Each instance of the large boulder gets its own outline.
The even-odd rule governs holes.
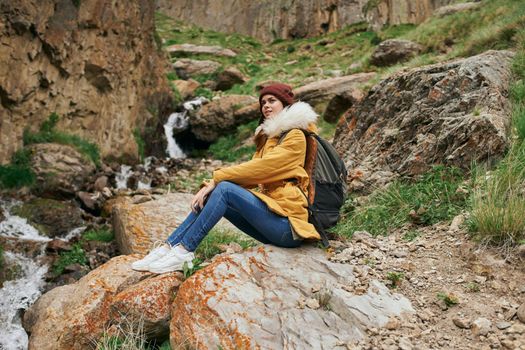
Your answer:
[[[35,172],[37,185],[34,187],[36,192],[40,195],[54,198],[71,197],[85,185],[90,176],[94,174],[96,168],[92,161],[80,153],[73,146],[52,143],[33,144],[29,148],[31,156],[31,168]]]
[[[342,156],[351,176],[351,190],[367,190],[397,175],[411,176],[423,173],[437,163],[467,168],[474,162],[481,163],[500,159],[508,144],[508,133],[510,125],[510,109],[508,97],[508,87],[511,79],[510,64],[513,53],[506,51],[489,51],[481,55],[401,72],[382,81],[374,87],[362,102],[351,108],[339,124],[334,139],[335,146]]]
[[[169,307],[182,278],[181,273],[172,273],[153,277],[153,274],[140,272],[131,270],[130,264],[138,258],[135,256],[120,256],[112,259],[107,263],[92,271],[75,283],[55,288],[40,297],[25,313],[23,325],[30,335],[29,342],[29,349],[47,350],[76,349],[91,349],[110,327],[118,328],[117,326],[127,327],[131,324],[143,324],[145,334],[166,334],[170,312]]]
[[[237,68],[233,67],[229,67],[217,75],[217,82],[216,89],[224,91],[230,89],[236,84],[242,84],[249,79],[243,75]]]
[[[121,252],[124,254],[139,253],[144,254],[150,250],[154,242],[161,240],[165,240],[182,222],[190,212],[190,205],[193,195],[185,193],[174,193],[155,197],[157,198],[142,203],[129,197],[124,197],[114,203],[112,208],[113,226],[117,243]],[[218,224],[223,228],[231,230],[236,228],[224,219]]]
[[[200,83],[192,79],[188,79],[190,80],[175,80],[172,82],[175,86],[179,92],[183,100],[185,101],[195,96],[195,91],[200,87]]]
[[[364,94],[361,90],[357,89],[350,89],[352,90],[347,90],[333,97],[329,102],[323,114],[323,118],[328,122],[333,123],[337,122],[340,118],[350,107],[359,102],[364,98]]]
[[[183,58],[176,61],[173,65],[174,70],[179,77],[186,80],[192,77],[199,75],[207,75],[216,73],[221,68],[221,64],[219,62],[208,60],[196,60]]]
[[[389,39],[381,42],[371,56],[370,63],[377,66],[388,66],[405,61],[415,56],[423,50],[422,46],[409,40],[395,39]]]
[[[64,237],[73,230],[83,225],[82,212],[80,208],[72,202],[41,198],[36,198],[28,201],[24,202],[17,206],[13,207],[12,214],[27,219],[29,223],[37,229],[43,235],[49,237]]]
[[[198,139],[209,142],[213,142],[221,136],[230,132],[238,126],[251,120],[254,116],[252,113],[247,113],[243,107],[258,104],[258,100],[254,97],[245,95],[227,95],[205,105],[196,113],[190,116],[191,131]]]
[[[391,317],[400,317],[414,311],[409,301],[401,295],[391,293],[383,284],[376,280],[371,280],[361,294],[350,292],[356,282],[352,265],[329,262],[324,251],[309,245],[296,249],[285,249],[267,245],[237,254],[219,257],[210,265],[199,271],[181,285],[173,304],[170,326],[170,342],[173,349],[183,347],[203,349],[284,349],[346,349],[367,337],[366,329],[384,327]]]
[[[223,48],[219,46],[205,46],[190,44],[177,44],[167,47],[166,49],[171,56],[176,56],[180,54],[187,54],[192,55],[205,54],[217,56],[234,57],[238,55],[232,50]]]
[[[375,77],[376,73],[359,73],[356,74],[340,77],[321,80],[294,89],[296,99],[307,102],[315,107],[325,105],[336,96],[341,95],[348,92],[348,91],[359,90],[360,86],[367,82]]]

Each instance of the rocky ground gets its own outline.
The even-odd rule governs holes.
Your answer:
[[[525,251],[522,247],[503,255],[501,251],[480,246],[472,241],[466,231],[458,228],[456,218],[452,225],[440,224],[421,229],[417,237],[409,237],[405,229],[388,236],[373,238],[365,232],[357,232],[350,242],[335,244],[331,260],[358,265],[359,283],[355,284],[354,291],[367,290],[369,279],[378,278],[390,284],[391,288],[410,299],[416,312],[403,319],[391,319],[384,330],[368,329],[369,340],[360,347],[365,349],[525,349]]]

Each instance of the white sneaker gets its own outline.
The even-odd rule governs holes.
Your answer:
[[[184,263],[187,263],[188,269],[193,267],[192,261],[196,258],[193,252],[183,251],[178,245],[171,248],[169,252],[165,255],[151,264],[149,266],[148,271],[155,273],[163,273],[183,270]]]
[[[154,262],[158,259],[164,256],[171,251],[171,247],[167,244],[163,242],[161,245],[155,248],[141,260],[136,261],[131,264],[132,270],[143,271],[147,271],[150,264]]]

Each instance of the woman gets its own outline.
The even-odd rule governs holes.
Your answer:
[[[256,151],[251,161],[213,171],[213,178],[202,187],[192,200],[192,211],[185,220],[169,237],[164,244],[152,250],[146,257],[132,264],[132,268],[136,270],[162,273],[180,270],[185,262],[191,268],[195,249],[206,235],[223,216],[238,228],[262,243],[291,248],[300,246],[303,239],[318,240],[320,236],[308,221],[307,202],[306,198],[309,181],[308,175],[304,168],[307,141],[301,129],[316,132],[317,115],[308,103],[294,101],[294,95],[289,85],[276,83],[262,89],[259,98],[261,117],[255,133]],[[279,143],[280,135],[290,130],[285,137]]]

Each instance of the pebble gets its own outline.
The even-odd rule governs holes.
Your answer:
[[[524,303],[518,308],[517,312],[517,316],[520,321],[524,323],[525,323],[525,303]]]
[[[468,319],[464,318],[455,318],[451,321],[458,327],[464,329],[470,329],[472,325],[472,321]]]
[[[473,322],[473,323],[471,328],[474,335],[486,336],[490,331],[492,323],[487,319],[482,317],[477,319]]]
[[[513,325],[509,322],[497,322],[495,325],[498,329],[503,330],[508,328],[512,326]]]
[[[314,309],[314,310],[319,308],[320,306],[319,301],[317,299],[309,298],[306,301],[306,306],[310,308],[310,309]]]
[[[408,339],[404,338],[400,338],[398,342],[398,345],[399,349],[404,350],[411,350],[413,349],[413,345],[412,344]]]
[[[386,325],[385,326],[386,329],[390,330],[394,330],[399,328],[401,324],[399,320],[395,317],[390,317],[390,318]]]
[[[391,253],[394,257],[401,258],[403,258],[407,256],[408,255],[407,251],[403,250],[396,250]]]

